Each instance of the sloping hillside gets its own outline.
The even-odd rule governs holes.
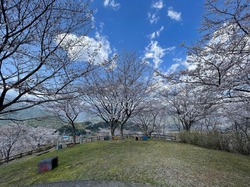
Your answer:
[[[26,185],[56,181],[81,180],[108,180],[127,181],[137,183],[147,183],[159,186],[246,186],[250,186],[250,157],[197,147],[190,145],[172,142],[160,141],[136,141],[132,140],[112,141],[101,141],[90,143],[81,144],[71,148],[67,148],[51,152],[40,156],[33,156],[22,160],[18,160],[8,164],[0,166],[0,187]],[[38,162],[45,158],[59,156],[59,166],[55,169],[46,173],[40,174],[37,173],[37,166]]]

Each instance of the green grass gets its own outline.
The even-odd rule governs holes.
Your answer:
[[[29,157],[0,166],[0,187],[29,185],[33,184],[57,181],[80,180],[111,180],[126,181],[136,183],[147,183],[160,186],[246,186],[250,186],[250,157],[226,152],[206,149],[186,144],[158,141],[142,141],[127,140],[123,141],[100,141],[92,143],[81,144],[74,147],[51,152],[40,156]],[[59,156],[59,166],[54,170],[41,174],[37,174],[37,165],[40,160],[54,156]]]

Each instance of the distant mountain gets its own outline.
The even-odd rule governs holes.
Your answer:
[[[36,106],[25,110],[17,111],[19,112],[14,112],[3,117],[1,118],[9,119],[24,120],[24,123],[28,125],[30,125],[34,127],[40,126],[54,128],[59,128],[63,125],[61,121],[55,116],[53,116],[43,108],[39,106]],[[12,121],[10,120],[0,120],[0,125],[2,125],[12,123]]]
[[[43,127],[47,127],[57,129],[63,126],[64,125],[66,124],[64,123],[63,123],[55,116],[48,116],[44,117],[35,119],[30,119],[26,121],[27,125],[29,125],[33,127],[39,127],[37,126]]]
[[[8,115],[2,116],[1,115],[0,125],[8,124],[10,123],[14,123],[10,120],[3,120],[4,118],[7,119],[25,120],[25,124],[35,127],[41,126],[44,127],[48,127],[57,129],[63,126],[64,125],[66,125],[66,123],[64,123],[50,112],[48,111],[43,107],[39,106],[36,106],[25,110],[17,111],[19,112],[14,112]],[[88,121],[84,119],[90,119],[83,113],[81,113],[77,119],[76,123],[81,123],[84,121]]]

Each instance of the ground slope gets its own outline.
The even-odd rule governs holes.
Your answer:
[[[81,180],[106,180],[125,181],[135,183],[145,183],[158,186],[246,186],[250,186],[250,157],[236,154],[213,150],[206,149],[190,145],[172,142],[158,141],[143,141],[126,140],[122,141],[101,141],[90,143],[81,144],[74,147],[51,152],[43,155],[24,159],[0,166],[0,186],[19,186],[58,181]],[[55,169],[49,172],[41,174],[37,174],[37,164],[40,160],[54,156],[59,156],[59,166]]]

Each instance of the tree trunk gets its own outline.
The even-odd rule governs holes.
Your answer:
[[[185,126],[184,129],[185,131],[190,132],[190,127],[189,126]]]
[[[110,123],[111,133],[112,139],[115,135],[115,131],[119,124],[118,120],[114,120],[114,118]]]
[[[186,122],[184,122],[183,126],[183,130],[184,130],[188,132],[190,132],[191,126],[192,125]]]
[[[151,132],[147,133],[147,136],[151,138],[151,136],[153,132],[154,131],[149,131]]]
[[[76,144],[76,133],[75,124],[73,122],[71,123],[73,130],[73,144]]]
[[[127,121],[126,119],[123,123],[121,123],[118,122],[118,126],[117,124],[118,127],[120,123],[120,126],[120,134],[122,137],[123,139],[124,134],[123,129],[124,131],[124,126]]]
[[[120,130],[120,134],[123,138],[123,128],[121,128]]]
[[[5,159],[8,164],[10,157],[11,152],[10,154],[11,150],[11,146],[7,151]]]
[[[114,137],[115,133],[115,127],[113,126],[111,126],[111,133],[112,139]]]

